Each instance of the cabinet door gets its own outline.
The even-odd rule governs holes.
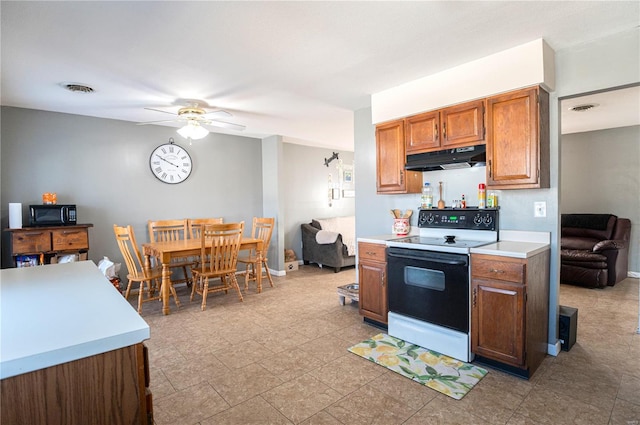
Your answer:
[[[386,324],[387,322],[387,314],[388,310],[386,280],[386,263],[375,262],[371,261],[360,261],[359,266],[359,311],[361,315],[370,319]]]
[[[440,140],[439,136],[440,130],[439,126],[440,118],[440,112],[434,111],[409,117],[405,119],[405,145],[407,154],[413,154],[440,149]]]
[[[443,148],[467,146],[479,144],[484,141],[485,134],[484,115],[484,99],[478,101],[470,102],[459,105],[446,108],[441,111],[441,126],[442,140],[441,144]]]
[[[472,352],[479,355],[514,366],[521,367],[525,364],[524,334],[525,302],[525,285],[501,281],[472,278]]]
[[[377,179],[377,193],[420,193],[422,185],[422,172],[406,171],[404,167],[406,161],[404,137],[404,123],[403,119],[376,126]]]
[[[487,101],[487,187],[499,189],[549,188],[549,140],[548,117],[548,95],[544,90],[533,88],[491,97]]]

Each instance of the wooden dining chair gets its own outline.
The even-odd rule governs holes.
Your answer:
[[[150,242],[174,241],[187,239],[189,234],[188,232],[187,219],[178,219],[174,220],[159,220],[155,221],[151,220],[148,221],[148,229]],[[191,279],[187,270],[194,264],[194,260],[189,258],[176,258],[171,261],[170,269],[180,269],[182,273],[183,277],[179,278],[174,278],[172,273],[171,280],[172,284],[179,283],[186,283],[189,287],[191,284]]]
[[[196,293],[202,295],[202,310],[206,309],[207,294],[223,291],[227,294],[229,289],[235,289],[241,302],[243,297],[240,291],[236,277],[238,255],[244,227],[244,222],[239,223],[217,224],[204,225],[201,230],[201,258],[208,258],[208,262],[201,262],[199,267],[192,268],[193,282],[191,296],[191,302]]]
[[[223,223],[223,218],[221,217],[219,218],[211,218],[189,219],[187,221],[188,232],[190,238],[195,240],[199,240],[201,236],[201,230],[204,225],[211,224],[218,224]],[[191,257],[194,263],[192,267],[197,269],[200,265],[201,258],[199,255]],[[205,257],[204,262],[209,261]]]
[[[269,269],[267,255],[275,222],[275,218],[263,218],[253,217],[251,237],[262,240],[262,248],[260,252],[254,249],[250,250],[247,256],[239,256],[238,262],[245,265],[245,289],[247,291],[250,279],[257,281],[257,273],[263,273],[263,267],[271,287],[275,287]],[[258,286],[257,291],[261,292],[262,288]]]
[[[124,258],[128,273],[127,276],[128,282],[124,297],[128,300],[133,283],[139,283],[138,307],[138,313],[142,314],[142,307],[143,303],[161,299],[161,291],[162,271],[161,266],[146,270],[136,241],[133,229],[130,225],[124,227],[113,224],[114,232],[117,243],[121,253]],[[171,285],[170,290],[178,307],[180,304],[175,291]]]
[[[218,224],[223,223],[223,218],[222,217],[218,218],[211,218],[189,219],[187,221],[188,233],[190,238],[195,239],[200,239],[201,233],[201,226],[209,224]]]

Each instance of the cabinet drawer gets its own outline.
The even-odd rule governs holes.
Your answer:
[[[490,260],[482,259],[472,256],[472,263],[471,272],[473,277],[478,277],[520,283],[525,283],[525,273],[526,265],[519,260],[511,261],[505,260],[504,257],[494,257]]]
[[[358,243],[358,255],[361,260],[366,259],[378,261],[382,262],[386,262],[386,245],[382,244],[368,243]]]
[[[88,249],[88,234],[87,229],[56,229],[51,232],[53,237],[53,250],[73,250]]]
[[[31,231],[14,233],[12,236],[12,254],[17,255],[25,253],[34,253],[46,251],[51,251],[51,243],[50,232],[47,230],[35,230]]]

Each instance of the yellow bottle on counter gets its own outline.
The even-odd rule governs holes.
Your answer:
[[[497,208],[498,204],[497,195],[496,196],[495,192],[490,192],[490,193],[487,197],[487,207],[490,208]]]
[[[478,186],[478,208],[485,208],[486,206],[486,185],[482,183],[481,182]]]

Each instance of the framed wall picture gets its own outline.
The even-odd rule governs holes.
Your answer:
[[[347,165],[343,164],[341,168],[341,185],[343,191],[353,191],[355,188],[355,181],[354,169],[353,165]]]

